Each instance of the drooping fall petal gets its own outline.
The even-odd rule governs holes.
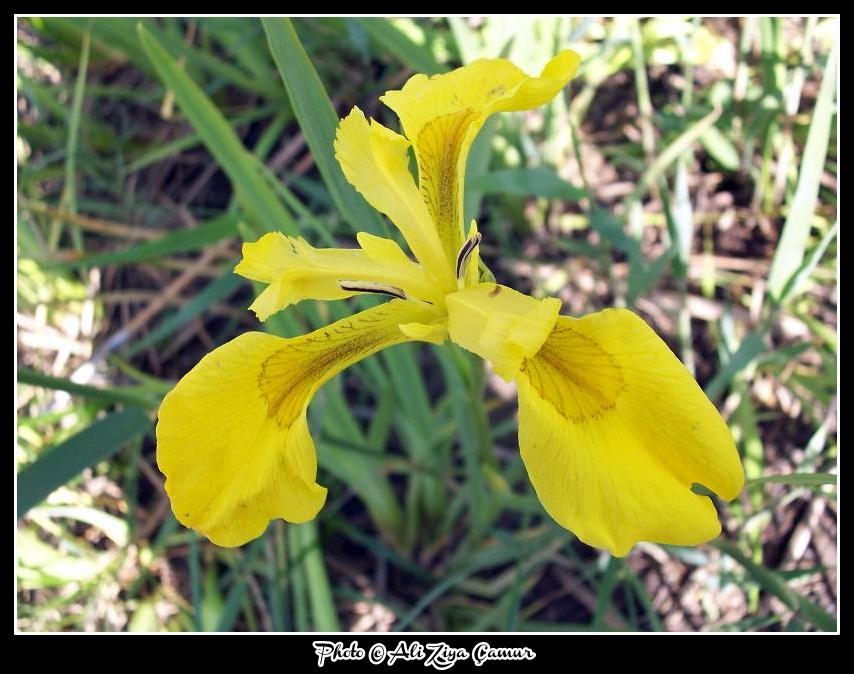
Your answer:
[[[699,483],[729,501],[741,491],[744,477],[739,457],[726,424],[685,367],[642,319],[627,310],[608,309],[579,319],[561,317],[538,353],[525,361],[517,378],[519,397],[519,440],[523,460],[540,502],[555,520],[592,546],[609,549],[615,555],[624,556],[634,543],[642,540],[680,545],[695,545],[717,536],[721,528],[712,500],[691,491],[692,483]]]
[[[306,420],[307,405],[318,388],[341,370],[383,348],[409,339],[398,327],[400,323],[430,322],[430,312],[409,301],[393,300],[297,338],[285,339],[258,332],[247,333],[207,354],[166,396],[160,408],[157,429],[157,463],[166,478],[166,487],[176,519],[222,546],[238,546],[262,534],[270,519],[281,518],[291,522],[303,522],[313,518],[325,502],[326,489],[316,484],[316,457]]]
[[[418,73],[409,79],[402,89],[388,92],[380,99],[399,116],[404,133],[413,146],[419,170],[419,188],[438,232],[447,259],[453,261],[463,241],[463,181],[468,153],[477,133],[491,114],[502,111],[527,110],[538,106],[552,99],[575,74],[580,58],[574,51],[566,50],[554,57],[543,69],[539,77],[530,76],[506,59],[481,59],[449,73],[430,77]]]

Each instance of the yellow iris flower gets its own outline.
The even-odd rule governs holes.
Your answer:
[[[480,60],[442,76],[414,75],[401,90],[387,92],[381,100],[399,115],[405,137],[368,118],[356,107],[340,123],[335,141],[336,156],[348,181],[401,231],[417,263],[393,241],[360,232],[358,249],[317,249],[301,239],[272,232],[245,246],[236,273],[268,285],[251,306],[261,321],[301,299],[332,300],[364,293],[383,293],[396,298],[300,337],[286,339],[259,332],[246,333],[206,355],[166,396],[159,411],[157,459],[176,518],[220,546],[237,546],[261,535],[272,518],[298,523],[313,519],[326,501],[326,489],[316,484],[317,458],[306,420],[307,405],[320,386],[348,366],[388,346],[411,340],[441,343],[447,338],[491,362],[495,373],[518,386],[520,453],[537,495],[550,516],[585,542],[623,556],[640,539],[687,546],[717,537],[721,528],[713,502],[690,488],[697,482],[730,501],[743,489],[743,470],[728,428],[687,370],[643,320],[628,310],[608,309],[579,318],[559,316],[559,299],[535,299],[493,282],[480,282],[477,225],[464,232],[462,210],[465,161],[477,133],[491,113],[532,109],[554,98],[575,74],[579,55],[566,50],[551,60],[537,77],[529,76],[506,59]],[[408,169],[410,144],[418,166],[418,185]]]

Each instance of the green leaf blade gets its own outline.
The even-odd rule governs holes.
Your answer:
[[[343,217],[356,229],[381,234],[387,229],[379,216],[346,180],[340,167],[334,157],[333,143],[338,122],[338,117],[316,71],[300,41],[291,21],[284,18],[263,18],[262,21],[271,51],[298,121],[323,179]]]
[[[143,47],[164,85],[174,93],[176,101],[209,150],[229,177],[234,187],[241,205],[264,231],[275,231],[289,227],[295,228],[292,217],[263,179],[260,161],[247,150],[235,132],[204,92],[177,64],[167,51],[143,25],[139,24],[136,28]]]
[[[19,474],[17,480],[17,513],[19,518],[58,487],[66,483],[87,467],[116,453],[127,442],[151,429],[151,421],[146,413],[137,408],[130,408],[110,415],[96,422],[84,430],[53,448]]]
[[[816,104],[809,130],[799,173],[798,182],[772,263],[768,281],[770,294],[778,299],[782,296],[790,278],[801,266],[814,212],[817,202],[821,177],[824,170],[825,159],[830,138],[833,117],[835,113],[834,99],[837,83],[837,69],[839,44],[836,40],[827,60]]]

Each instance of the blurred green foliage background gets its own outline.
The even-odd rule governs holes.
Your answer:
[[[17,29],[17,610],[19,631],[353,630],[658,631],[836,630],[837,155],[836,104],[839,18],[557,18],[499,17],[446,19],[20,18]],[[161,396],[208,351],[258,324],[247,308],[255,290],[232,272],[243,241],[273,230],[300,234],[317,245],[352,245],[354,231],[388,232],[386,225],[343,180],[330,149],[336,119],[356,104],[393,129],[398,122],[376,99],[417,72],[439,73],[481,57],[506,56],[531,73],[564,47],[582,54],[580,72],[561,97],[538,111],[497,116],[483,130],[469,160],[465,209],[485,235],[481,253],[500,281],[537,295],[557,295],[571,316],[615,305],[639,311],[690,368],[728,421],[743,457],[749,484],[737,502],[718,505],[725,531],[716,542],[688,549],[641,543],[623,560],[588,548],[547,517],[528,484],[516,445],[515,393],[460,348],[401,345],[361,363],[324,387],[309,412],[329,501],[314,524],[273,523],[263,537],[239,550],[217,548],[176,523],[154,462],[153,422]],[[262,327],[285,335],[303,332],[349,312],[347,303],[302,303]]]

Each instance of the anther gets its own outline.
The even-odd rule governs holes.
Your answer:
[[[370,281],[340,280],[338,282],[340,288],[347,291],[368,293],[383,294],[403,299],[407,299],[406,293],[400,288],[394,285]]]
[[[466,271],[468,262],[472,253],[479,244],[483,236],[478,232],[477,232],[465,242],[458,253],[456,264],[456,278],[461,280]]]

